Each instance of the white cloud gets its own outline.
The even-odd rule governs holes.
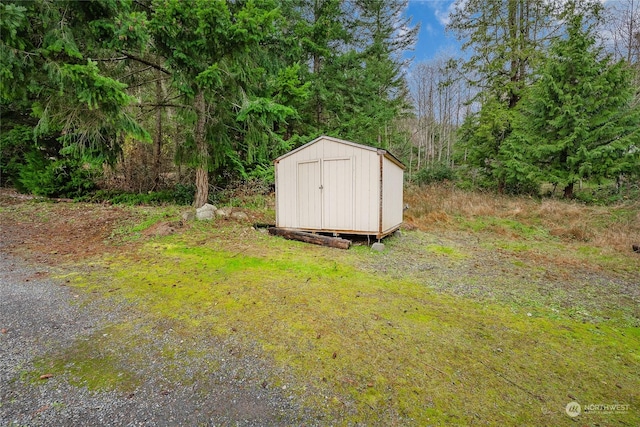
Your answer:
[[[445,27],[450,23],[451,19],[451,15],[457,8],[461,9],[464,8],[468,0],[444,0],[440,1],[436,1],[432,3],[434,10],[435,17],[442,26]]]
[[[429,35],[433,35],[436,33],[434,27],[429,23],[425,23],[427,24],[423,26],[423,28],[426,32]]]

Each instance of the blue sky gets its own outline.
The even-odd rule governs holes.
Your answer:
[[[416,45],[413,52],[407,52],[404,57],[414,57],[414,63],[435,57],[440,53],[449,52],[453,53],[458,51],[460,43],[455,38],[453,34],[445,32],[445,26],[447,22],[449,10],[452,6],[454,0],[409,0],[409,4],[405,13],[407,17],[412,17],[412,24],[415,25],[419,23],[421,27]]]

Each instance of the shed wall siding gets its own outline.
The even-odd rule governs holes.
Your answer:
[[[379,158],[377,152],[324,139],[321,139],[315,143],[280,160],[276,166],[277,196],[277,227],[314,228],[305,226],[299,222],[300,210],[296,199],[308,191],[314,193],[306,196],[314,200],[323,200],[323,209],[325,228],[332,230],[337,230],[377,233],[378,227],[380,178],[379,173]],[[322,159],[320,170],[323,190],[315,189],[315,179],[314,186],[307,184],[307,188],[298,188],[299,164],[305,164]],[[339,193],[327,198],[320,196],[318,192],[328,190],[327,186],[340,189]],[[341,175],[350,170],[353,178],[351,184]],[[307,208],[303,213],[304,219],[312,212]],[[339,214],[346,214],[350,219],[338,219]],[[309,172],[307,167],[303,167],[305,173]]]
[[[385,157],[383,165],[383,214],[382,231],[384,232],[402,223],[403,219],[403,170],[390,160]]]

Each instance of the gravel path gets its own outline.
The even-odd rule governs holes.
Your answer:
[[[114,318],[122,315],[123,307],[114,307],[108,310],[77,302],[83,296],[75,295],[73,290],[49,278],[47,270],[28,265],[22,260],[3,252],[0,245],[0,426],[202,426],[239,425],[244,426],[317,425],[320,418],[301,405],[291,391],[294,387],[279,384],[277,388],[265,382],[265,378],[288,378],[284,373],[274,372],[274,368],[249,349],[238,352],[239,344],[230,339],[219,343],[207,343],[198,350],[196,342],[188,345],[198,354],[206,353],[206,357],[184,358],[177,367],[175,359],[171,364],[150,356],[167,343],[174,345],[181,339],[170,330],[150,343],[142,344],[150,354],[140,373],[144,379],[132,394],[113,391],[95,392],[74,384],[64,375],[40,380],[33,374],[38,358],[69,348],[80,340],[94,339]],[[171,375],[174,369],[193,374],[193,380],[176,382]]]

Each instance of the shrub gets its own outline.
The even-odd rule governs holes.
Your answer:
[[[32,139],[33,129],[26,126],[16,126],[9,131],[0,133],[0,185],[9,186],[20,186],[19,180],[20,170],[23,166],[25,161],[26,153],[30,151],[33,145]]]
[[[20,167],[19,178],[16,183],[17,188],[21,191],[47,197],[68,197],[72,198],[85,195],[96,189],[95,179],[101,174],[101,160],[85,156],[68,156],[57,158],[47,157],[42,151],[35,149],[25,155],[26,163]]]
[[[183,185],[179,184],[172,190],[166,190],[155,192],[145,192],[141,193],[125,192],[118,190],[99,190],[87,195],[78,198],[79,201],[99,203],[108,202],[115,204],[134,206],[135,205],[159,205],[168,204],[189,205],[193,202],[193,198],[195,193],[195,187],[191,185]]]
[[[192,204],[194,199],[196,189],[194,184],[185,185],[181,184],[177,184],[174,188],[172,192],[172,198],[175,203],[181,205],[188,205]]]
[[[422,168],[415,176],[415,180],[419,185],[423,185],[437,182],[441,182],[449,180],[453,180],[455,177],[455,173],[452,167],[447,164],[443,163],[438,163]]]

